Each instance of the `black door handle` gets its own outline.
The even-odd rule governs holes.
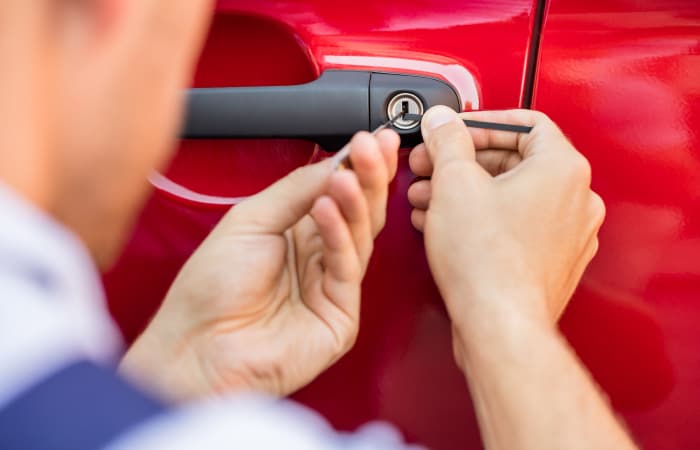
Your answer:
[[[231,88],[196,88],[188,91],[187,112],[182,138],[297,138],[315,141],[329,151],[339,150],[358,130],[371,130],[392,118],[396,111],[421,113],[434,105],[443,104],[460,111],[460,101],[454,89],[446,83],[435,78],[401,74],[353,71],[329,70],[316,80],[307,84],[288,86]],[[419,121],[414,122],[402,122],[400,132],[403,146],[415,145],[421,141]]]

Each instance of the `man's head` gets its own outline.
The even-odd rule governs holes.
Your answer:
[[[212,0],[0,0],[0,58],[3,68],[0,77],[0,179],[71,228],[83,239],[102,266],[113,260],[148,192],[147,177],[151,170],[166,164],[173,146],[182,110],[183,88],[187,86],[210,15]]]

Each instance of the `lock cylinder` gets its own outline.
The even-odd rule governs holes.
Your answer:
[[[420,98],[413,94],[406,92],[396,94],[389,102],[387,109],[387,115],[389,119],[394,121],[393,123],[395,127],[404,130],[409,130],[418,126],[420,120],[408,120],[403,117],[407,114],[416,115],[422,115],[424,112],[424,106]]]

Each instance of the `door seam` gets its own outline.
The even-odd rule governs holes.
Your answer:
[[[532,34],[529,45],[528,54],[528,59],[527,63],[523,89],[522,102],[521,107],[525,109],[531,109],[533,103],[535,86],[537,79],[540,50],[543,29],[548,0],[537,0],[533,23]]]

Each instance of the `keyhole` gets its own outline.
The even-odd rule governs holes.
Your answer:
[[[421,122],[418,120],[407,120],[403,117],[409,114],[419,116],[423,114],[424,110],[424,106],[422,101],[417,95],[406,92],[395,95],[389,102],[387,112],[388,119],[393,120],[394,127],[400,130],[410,130],[416,127]]]

